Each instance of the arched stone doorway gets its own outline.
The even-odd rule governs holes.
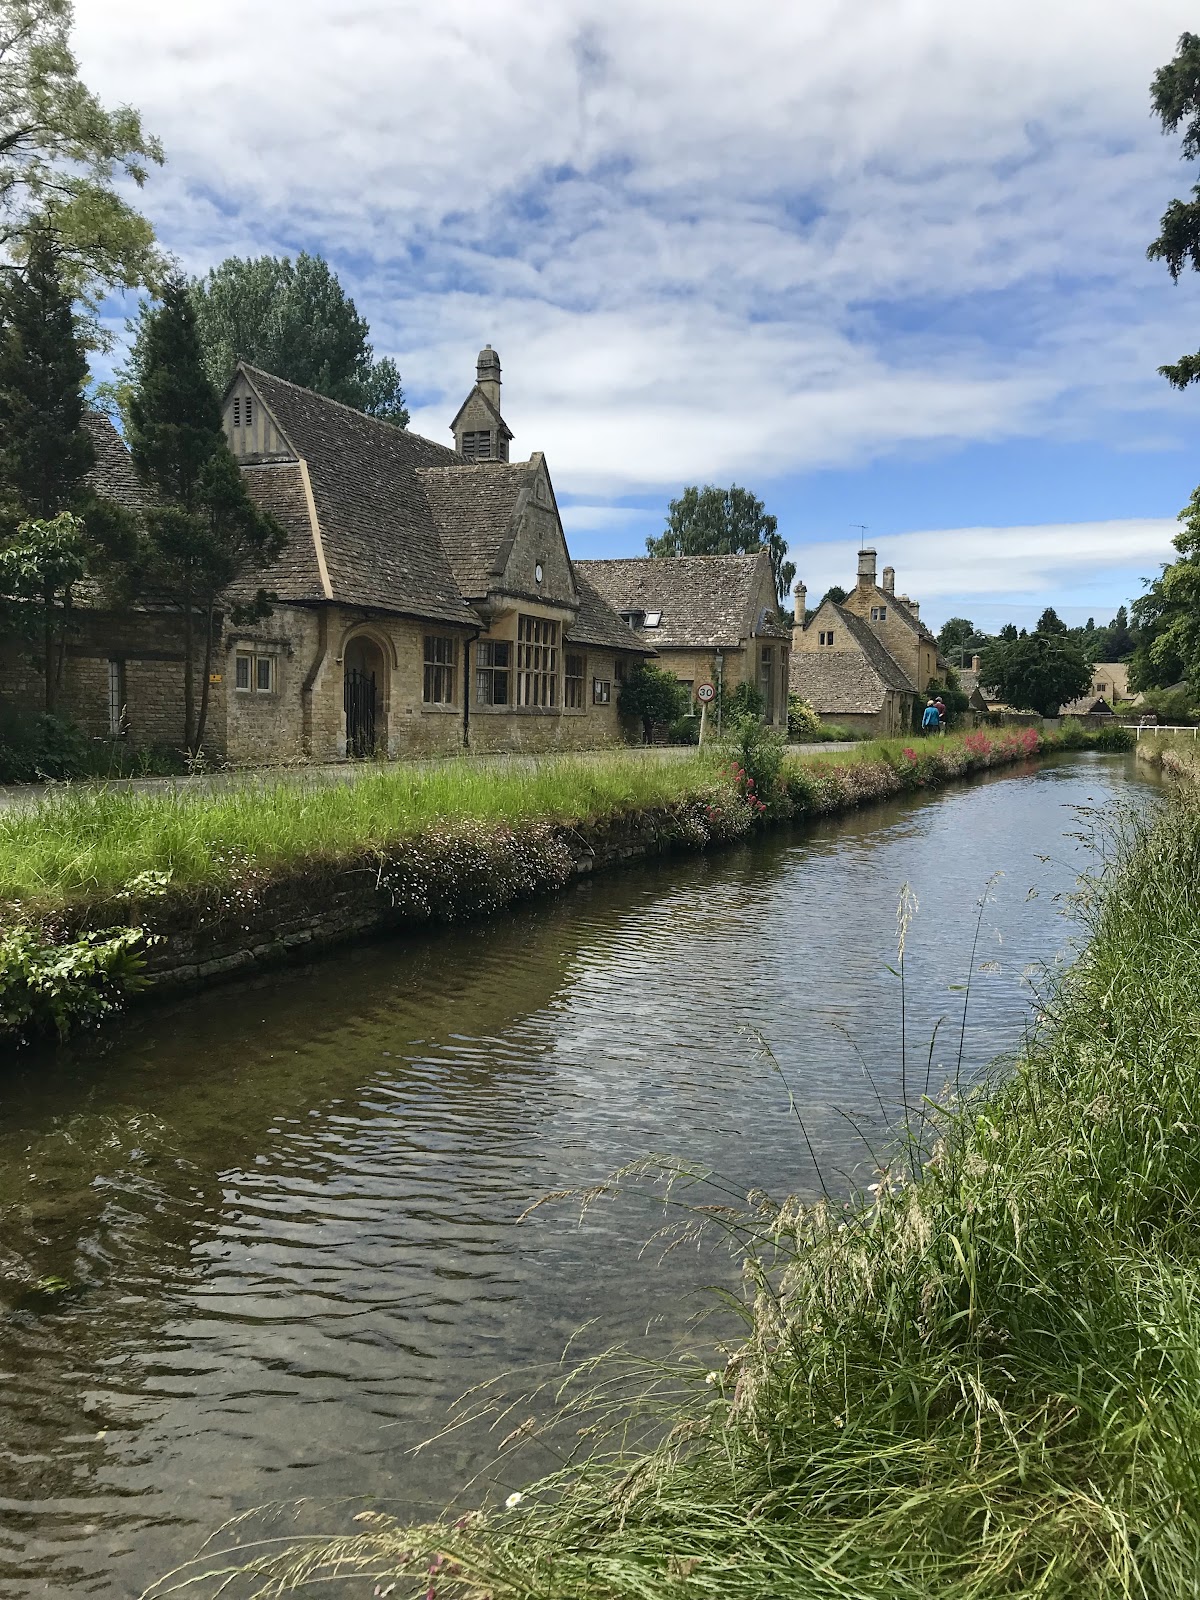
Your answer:
[[[351,639],[344,651],[344,693],[346,753],[349,758],[367,758],[387,749],[386,706],[386,671],[384,653],[370,636],[359,635]]]

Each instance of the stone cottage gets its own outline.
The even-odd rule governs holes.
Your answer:
[[[821,717],[873,736],[886,737],[908,732],[912,728],[914,707],[924,696],[929,683],[947,668],[938,655],[936,639],[919,619],[919,603],[896,593],[894,569],[884,568],[881,587],[876,582],[876,551],[860,551],[856,588],[840,603],[826,598],[811,619],[806,621],[807,591],[802,581],[796,584],[790,672],[790,690],[812,705]]]
[[[771,563],[765,550],[754,554],[580,561],[576,570],[658,655],[657,665],[672,673],[694,696],[697,684],[707,681],[731,694],[741,683],[752,683],[763,694],[765,721],[779,729],[787,726],[789,630],[779,607]]]
[[[235,763],[440,753],[460,749],[544,750],[603,746],[624,740],[616,699],[620,681],[655,648],[623,621],[570,559],[545,457],[509,462],[511,433],[500,414],[500,365],[490,345],[479,356],[476,384],[455,419],[453,449],[400,429],[242,363],[222,400],[225,433],[254,500],[283,524],[289,540],[277,563],[229,594],[209,682],[210,704],[205,743],[213,754]],[[72,651],[63,709],[92,731],[172,744],[180,742],[183,662],[178,614],[112,614],[95,604]],[[136,509],[143,494],[120,439],[105,419],[94,419],[104,442],[104,492]],[[262,587],[275,596],[270,616],[243,627],[232,620],[232,608]],[[23,703],[37,707],[37,698],[26,684]]]

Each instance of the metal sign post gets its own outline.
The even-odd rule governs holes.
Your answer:
[[[705,737],[707,712],[708,706],[715,698],[715,689],[712,683],[704,682],[697,686],[696,697],[701,705],[701,720],[699,734],[699,746],[703,746]]]

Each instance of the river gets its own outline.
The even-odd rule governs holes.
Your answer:
[[[470,1428],[413,1457],[464,1389],[510,1371],[522,1382],[554,1362],[585,1320],[591,1349],[620,1337],[655,1353],[681,1337],[698,1350],[712,1334],[688,1323],[730,1268],[719,1250],[639,1251],[663,1219],[650,1192],[633,1192],[588,1211],[560,1202],[516,1218],[546,1191],[592,1183],[647,1151],[672,1153],[717,1168],[735,1187],[807,1192],[861,1180],[870,1169],[860,1137],[881,1138],[880,1103],[900,1100],[900,997],[895,968],[898,896],[908,882],[919,903],[906,945],[910,1092],[923,1088],[931,1029],[945,1015],[932,1057],[935,1086],[957,1071],[962,999],[979,899],[988,883],[961,1068],[968,1079],[1021,1040],[1032,1010],[1028,970],[1059,957],[1076,935],[1064,914],[1079,873],[1095,865],[1085,840],[1096,814],[1153,793],[1132,759],[1078,755],[773,835],[738,850],[637,868],[478,925],[354,948],[308,966],[135,1013],[98,1041],[8,1070],[0,1081],[0,1597],[134,1596],[239,1511],[312,1496],[318,1524],[339,1531],[364,1502],[416,1516],[520,1486],[511,1466],[492,1474],[488,1441]],[[787,1080],[821,1173],[787,1104]],[[755,1029],[775,1052],[779,1074],[763,1061]]]

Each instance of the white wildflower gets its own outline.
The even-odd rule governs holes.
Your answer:
[[[524,1496],[522,1492],[513,1492],[506,1498],[505,1505],[506,1509],[513,1509],[523,1502]]]

